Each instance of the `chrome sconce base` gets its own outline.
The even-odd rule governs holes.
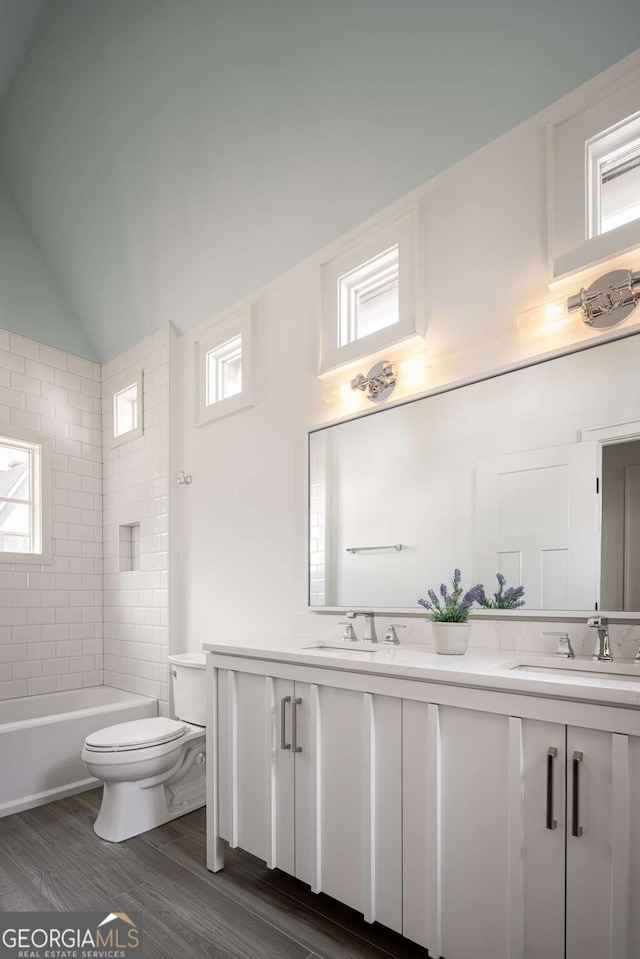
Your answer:
[[[624,321],[633,311],[640,300],[640,271],[626,270],[614,270],[600,277],[587,288],[568,298],[566,310],[570,313],[581,309],[583,322],[595,329],[608,329]]]
[[[371,402],[380,402],[386,400],[394,390],[398,382],[398,373],[396,365],[388,361],[382,361],[372,366],[367,375],[359,374],[351,381],[351,389],[363,391]]]

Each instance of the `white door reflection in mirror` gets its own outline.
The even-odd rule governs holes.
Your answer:
[[[599,446],[595,441],[507,455],[479,462],[477,468],[477,578],[486,584],[493,582],[496,571],[505,574],[510,585],[525,585],[527,605],[535,609],[595,609],[598,601],[599,499],[597,488]]]

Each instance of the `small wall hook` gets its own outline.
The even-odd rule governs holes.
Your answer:
[[[184,485],[191,485],[192,481],[192,475],[186,475],[182,469],[177,475],[177,484],[181,486]]]

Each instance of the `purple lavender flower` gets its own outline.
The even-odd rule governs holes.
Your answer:
[[[463,594],[463,589],[461,585],[461,571],[456,568],[451,582],[453,589],[449,592],[447,585],[443,583],[439,589],[441,599],[438,598],[433,589],[428,590],[429,601],[422,599],[418,600],[418,604],[429,611],[429,619],[436,622],[465,623],[468,619],[469,611],[479,595],[484,596],[484,589],[480,583]]]
[[[522,585],[505,589],[506,583],[506,578],[501,573],[497,573],[496,577],[499,587],[490,600],[485,594],[482,586],[476,597],[480,605],[488,609],[514,609],[519,608],[525,605],[524,596],[525,589]]]

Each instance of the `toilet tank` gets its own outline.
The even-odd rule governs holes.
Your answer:
[[[173,691],[174,710],[176,717],[184,722],[202,726],[206,726],[206,653],[183,653],[169,656],[169,669]]]

